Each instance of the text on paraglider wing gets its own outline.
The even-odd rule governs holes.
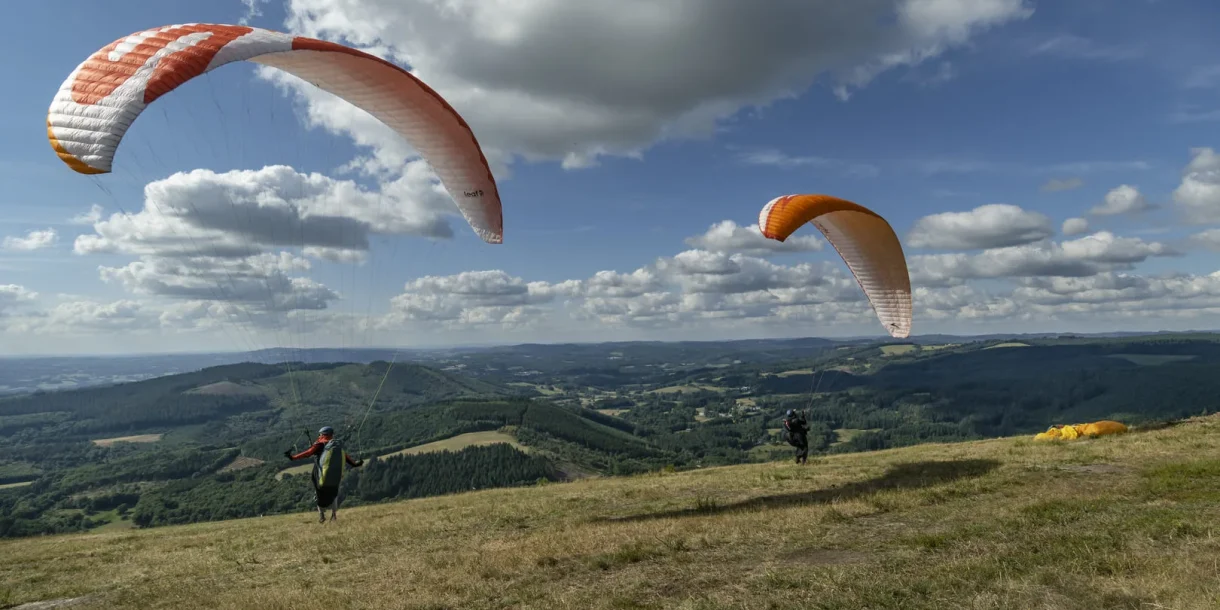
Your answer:
[[[481,189],[477,189],[473,191],[463,191],[464,196],[469,198],[470,197],[481,197],[484,195],[484,191]]]

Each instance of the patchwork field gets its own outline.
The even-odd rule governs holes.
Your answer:
[[[905,344],[901,345],[885,345],[880,348],[882,353],[887,356],[903,355],[915,352],[918,348],[918,346],[909,344]]]
[[[147,434],[141,435],[92,440],[91,442],[97,446],[108,447],[116,443],[124,442],[133,443],[150,443],[160,441],[164,435],[162,434]]]
[[[512,435],[496,431],[485,431],[458,435],[450,438],[413,447],[379,456],[382,460],[396,455],[411,455],[434,452],[447,451],[459,451],[470,446],[482,446],[503,443],[507,443],[523,451],[529,451],[526,447],[521,446]],[[276,474],[276,479],[281,479],[285,476],[311,473],[313,466],[312,460],[307,463],[282,470]]]
[[[648,393],[665,394],[672,394],[680,392],[688,393],[692,393],[700,391],[706,391],[720,393],[724,392],[725,388],[709,385],[680,385],[678,386],[670,386],[647,391]]]

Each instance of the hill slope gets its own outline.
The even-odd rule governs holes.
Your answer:
[[[1213,608],[1220,600],[1214,560],[1220,549],[1214,530],[1220,509],[1220,419],[1208,416],[1165,429],[1067,444],[1041,444],[1022,438],[933,445],[823,458],[805,467],[772,463],[485,491],[344,510],[337,524],[318,525],[309,513],[147,530],[0,541],[0,605],[85,596],[83,607],[312,609],[317,608],[969,608]]]
[[[236,364],[123,385],[0,399],[0,485],[24,484],[0,495],[1,537],[64,533],[104,527],[172,525],[297,511],[305,482],[288,477],[279,486],[275,471],[293,468],[282,452],[302,449],[321,425],[333,425],[353,453],[369,459],[436,442],[464,443],[451,437],[469,434],[508,434],[529,453],[478,447],[451,457],[423,454],[382,461],[349,478],[349,505],[580,477],[761,462],[791,451],[778,436],[782,414],[789,408],[809,410],[813,455],[893,448],[928,442],[964,441],[1040,432],[1051,424],[1110,418],[1130,424],[1208,414],[1219,389],[1220,337],[1172,336],[1113,339],[1032,338],[953,345],[878,343],[821,347],[792,342],[809,357],[763,364],[747,360],[781,350],[773,342],[741,353],[743,363],[678,361],[646,366],[627,364],[625,353],[673,350],[686,357],[690,344],[524,347],[507,360],[482,362],[466,353],[440,368],[400,362],[386,375],[388,364]],[[601,388],[585,384],[594,378],[620,379]],[[291,472],[309,472],[308,461]]]

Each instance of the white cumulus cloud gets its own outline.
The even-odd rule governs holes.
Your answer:
[[[133,294],[167,298],[180,302],[230,303],[243,309],[242,316],[256,323],[274,318],[269,313],[326,309],[342,295],[308,275],[317,260],[350,265],[365,261],[374,235],[450,238],[454,234],[446,217],[456,215],[456,209],[422,162],[414,162],[400,175],[379,184],[377,190],[368,190],[351,181],[337,180],[318,174],[301,174],[286,166],[218,173],[206,169],[180,173],[146,185],[144,207],[134,214],[113,214],[107,219],[94,207],[93,233],[78,236],[73,247],[77,255],[110,254],[129,255],[137,259],[123,266],[99,266],[102,280],[121,286]],[[200,311],[225,312],[226,305]]]
[[[730,220],[725,220],[711,226],[704,234],[685,239],[685,243],[693,247],[716,252],[762,255],[774,253],[807,252],[822,250],[826,241],[817,235],[793,235],[783,242],[766,238],[756,224],[741,226]]]
[[[0,285],[0,328],[7,336],[105,336],[107,332],[147,338],[231,334],[248,349],[282,343],[281,330],[318,341],[385,342],[465,340],[488,344],[511,336],[525,341],[748,336],[787,332],[796,325],[803,334],[845,335],[884,332],[847,266],[814,230],[782,244],[762,237],[755,225],[724,220],[674,245],[674,253],[641,265],[542,279],[519,271],[491,268],[399,280],[402,290],[392,296],[373,296],[357,310],[335,306],[347,297],[322,279],[358,289],[329,274],[345,265],[369,262],[372,235],[446,238],[453,209],[424,167],[418,164],[404,174],[380,179],[376,191],[351,182],[279,168],[221,174],[203,171],[180,174],[148,185],[143,208],[130,215],[90,210],[94,231],[77,239],[76,252],[83,257],[107,255],[98,267],[101,278],[127,294],[109,301],[77,296],[41,297],[22,285]],[[1012,329],[1202,327],[1220,322],[1220,272],[1201,267],[1192,273],[1146,273],[1140,268],[1151,259],[1182,255],[1175,245],[1108,231],[1091,231],[1084,217],[1063,220],[1060,240],[1048,216],[1007,203],[920,217],[908,235],[911,246],[951,251],[907,256],[914,287],[916,332]],[[1196,224],[1220,223],[1219,158],[1211,149],[1195,149],[1173,201],[1186,218]],[[1220,251],[1220,228],[1199,227],[1181,244]],[[1119,188],[1106,204],[1123,214],[1138,208],[1138,197]],[[803,253],[802,261],[777,263],[782,252]],[[379,268],[369,263],[371,279]]]
[[[1122,185],[1113,189],[1106,194],[1103,203],[1090,209],[1091,214],[1099,216],[1107,216],[1127,214],[1136,214],[1150,210],[1152,207],[1136,187],[1131,185]]]
[[[246,13],[239,19],[238,23],[244,25],[250,23],[250,21],[257,17],[262,16],[261,5],[267,2],[269,0],[240,0],[242,4],[246,7]]]
[[[6,236],[1,244],[4,249],[16,251],[33,251],[51,247],[57,243],[58,239],[58,234],[56,230],[52,228],[32,230],[22,237]]]
[[[104,208],[98,204],[93,204],[89,211],[72,217],[69,222],[72,224],[91,225],[96,223],[103,218]]]
[[[989,249],[975,255],[960,253],[915,256],[908,259],[913,283],[929,286],[948,286],[979,279],[1047,277],[1086,277],[1113,270],[1128,270],[1151,257],[1178,255],[1174,249],[1158,242],[1147,242],[1138,238],[1122,237],[1104,231],[1076,239],[1058,243],[1047,241],[1024,245]]]
[[[736,0],[611,0],[502,2],[406,0],[288,0],[287,28],[304,35],[342,40],[410,66],[413,72],[447,98],[472,126],[482,142],[502,162],[510,156],[561,161],[565,167],[588,167],[603,155],[638,156],[655,141],[678,137],[700,137],[712,134],[719,121],[744,108],[766,104],[807,89],[818,77],[830,76],[841,98],[889,69],[916,65],[967,43],[982,32],[1032,15],[1028,0],[859,0],[844,3],[774,0],[764,10]],[[373,167],[392,170],[410,150],[372,118],[295,80],[264,70],[263,75],[299,92],[307,102],[309,120],[373,148]]]
[[[1076,217],[1067,219],[1063,222],[1061,230],[1065,236],[1073,236],[1087,232],[1089,228],[1089,224],[1087,218]]]
[[[526,326],[538,321],[543,312],[538,306],[552,301],[556,297],[557,290],[546,282],[528,282],[500,270],[468,271],[450,276],[427,276],[405,284],[403,293],[391,300],[392,317],[440,323],[457,326],[481,325]]]
[[[1193,157],[1183,172],[1182,180],[1173,194],[1174,201],[1188,222],[1192,224],[1209,224],[1220,223],[1220,156],[1210,147],[1192,149]]]
[[[37,293],[29,290],[23,286],[14,284],[0,285],[0,316],[3,316],[14,307],[24,303],[30,302],[37,298]]]
[[[909,245],[918,248],[968,250],[1015,246],[1034,242],[1051,236],[1054,232],[1050,219],[1043,214],[1025,210],[1017,206],[1008,204],[987,204],[966,212],[945,212],[924,217],[917,221],[907,238]]]

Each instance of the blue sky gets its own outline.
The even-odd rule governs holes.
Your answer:
[[[5,82],[17,83],[0,102],[0,177],[5,183],[0,252],[0,354],[244,349],[277,345],[427,345],[529,341],[883,334],[842,262],[810,226],[800,230],[803,241],[780,252],[750,231],[760,207],[776,195],[817,191],[852,199],[884,215],[902,238],[915,287],[914,333],[1215,328],[1220,308],[1220,276],[1214,277],[1220,225],[1220,159],[1206,149],[1220,144],[1220,42],[1208,24],[1220,23],[1220,5],[1202,0],[866,0],[831,10],[805,2],[777,2],[768,15],[728,2],[543,1],[510,6],[458,1],[447,14],[422,1],[302,0],[242,2],[81,2],[13,4],[0,26],[16,60],[0,67]],[[150,106],[125,136],[111,174],[93,178],[70,172],[46,144],[45,114],[56,89],[78,63],[112,40],[150,27],[189,22],[236,23],[245,18],[251,25],[333,40],[368,50],[408,67],[438,90],[468,119],[495,164],[505,215],[504,244],[488,246],[408,166],[412,152],[368,117],[303,83],[237,63],[195,79]],[[140,247],[126,215],[157,224],[143,189],[154,182],[164,202],[272,188],[267,167],[279,165],[292,176],[317,172],[314,184],[343,209],[336,185],[348,180],[412,218],[444,213],[452,238],[414,229],[376,234],[362,262],[337,263],[288,248],[310,267],[269,265],[249,272],[266,285],[296,277],[284,294],[314,308],[278,309],[225,297],[239,287],[218,265],[263,265]],[[180,172],[215,171],[200,183],[187,184]],[[1063,233],[1069,218],[1083,219],[1088,228]],[[73,223],[97,204],[101,215]],[[286,249],[259,243],[268,257]],[[219,238],[200,225],[198,240]],[[55,30],[53,46],[37,37]]]

